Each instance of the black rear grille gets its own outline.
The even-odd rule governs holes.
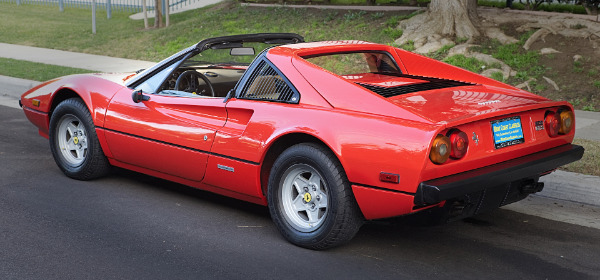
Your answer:
[[[474,85],[475,84],[470,83],[452,80],[429,77],[425,77],[402,74],[382,73],[376,73],[378,74],[402,77],[420,80],[424,80],[425,82],[407,85],[403,85],[394,87],[383,87],[367,84],[361,83],[357,83],[357,84],[382,96],[386,98],[414,92],[417,92],[445,88]]]

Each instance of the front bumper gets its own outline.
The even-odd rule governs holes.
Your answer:
[[[500,186],[509,185],[519,185],[521,191],[528,186],[525,184],[533,184],[534,188],[538,185],[537,181],[540,176],[561,166],[578,160],[582,158],[584,152],[584,148],[577,145],[568,144],[554,148],[493,165],[462,173],[427,181],[420,183],[414,198],[414,203],[416,207],[436,204],[446,200],[457,199],[475,193],[484,192],[488,189],[494,189]],[[539,190],[541,190],[541,184]]]

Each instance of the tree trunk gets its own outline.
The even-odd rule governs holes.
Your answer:
[[[590,14],[593,15],[599,15],[599,9],[598,4],[591,4],[590,9],[589,7],[590,11]],[[586,9],[587,11],[587,8]]]
[[[145,29],[148,29],[148,20],[147,9],[146,0],[142,0],[143,13],[144,19],[144,25]]]
[[[395,41],[398,45],[402,45],[411,41],[413,42],[417,52],[427,53],[440,48],[457,38],[470,40],[480,35],[476,27],[480,22],[477,11],[477,0],[431,0],[427,12],[413,17],[407,20],[401,22],[398,28],[404,31],[402,37]]]
[[[165,17],[165,26],[168,27],[169,27],[170,23],[170,5],[169,0],[164,0],[165,2],[165,9],[164,13]]]
[[[471,38],[480,35],[474,24],[479,22],[477,11],[477,0],[432,0],[429,7],[429,19],[436,23],[434,24],[439,26],[435,29],[441,30],[440,35],[455,36],[458,38]]]
[[[477,0],[465,0],[462,2],[466,2],[465,4],[467,8],[467,13],[469,17],[469,18],[474,25],[479,25],[480,21],[477,9]]]
[[[163,27],[162,18],[162,1],[160,0],[155,0],[155,19],[154,26],[155,28],[159,28]]]

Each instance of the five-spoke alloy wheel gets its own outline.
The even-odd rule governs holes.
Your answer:
[[[75,167],[80,165],[85,159],[88,150],[87,141],[87,132],[81,121],[73,115],[63,115],[58,122],[58,127],[56,136],[59,149],[62,157],[68,165]]]
[[[281,194],[280,192],[281,201],[287,222],[295,229],[301,232],[311,232],[318,228],[323,222],[327,215],[328,206],[327,185],[322,181],[321,176],[314,168],[309,165],[303,164],[297,164],[287,169],[283,176],[284,181],[281,187]]]
[[[283,236],[292,243],[302,247],[319,250],[334,247],[349,241],[356,234],[364,220],[355,200],[347,178],[339,161],[327,148],[313,143],[301,143],[288,148],[276,159],[271,170],[268,187],[268,203],[271,216],[274,222]]]

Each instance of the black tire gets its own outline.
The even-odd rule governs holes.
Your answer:
[[[110,169],[110,165],[99,143],[92,118],[86,106],[80,98],[71,98],[60,103],[55,109],[50,119],[49,134],[49,139],[50,147],[55,161],[64,174],[72,178],[80,180],[88,180],[100,177],[107,174]]]
[[[317,250],[327,249],[346,243],[354,237],[363,223],[364,219],[359,209],[343,169],[336,157],[327,149],[319,145],[308,143],[293,145],[283,152],[276,160],[271,170],[268,187],[268,204],[271,217],[282,235],[290,242],[301,247]]]

